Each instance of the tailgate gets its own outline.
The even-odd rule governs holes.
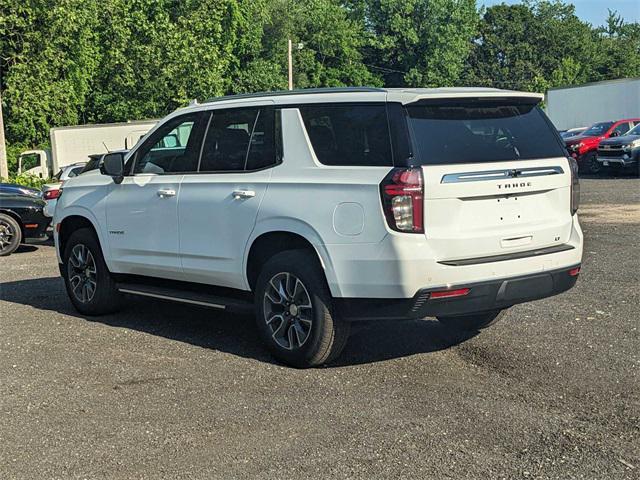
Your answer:
[[[563,157],[550,159],[470,164],[452,164],[423,166],[425,188],[424,193],[424,211],[425,233],[438,261],[478,258],[539,249],[563,244],[569,240],[572,223],[570,208],[571,175],[568,160]]]

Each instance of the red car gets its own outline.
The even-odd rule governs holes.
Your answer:
[[[600,122],[594,124],[585,131],[577,136],[565,138],[565,144],[571,156],[577,160],[580,171],[595,174],[599,173],[602,167],[596,158],[597,149],[601,140],[626,134],[631,128],[640,123],[640,118],[635,118],[616,121]]]

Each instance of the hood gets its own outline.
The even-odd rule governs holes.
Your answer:
[[[573,145],[581,142],[587,144],[598,142],[602,137],[598,136],[589,136],[577,135],[579,136],[570,137],[565,139],[565,145],[570,146],[568,145]]]
[[[632,142],[640,139],[640,135],[625,135],[622,136],[605,139],[601,141],[601,145],[624,145],[629,144]]]

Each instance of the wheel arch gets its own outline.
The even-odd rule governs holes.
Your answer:
[[[105,250],[105,246],[101,240],[99,231],[94,222],[86,216],[79,214],[72,214],[65,217],[57,223],[56,227],[57,231],[57,246],[61,260],[67,243],[67,242],[73,232],[82,228],[89,228],[94,231],[98,240],[104,258],[106,259]]]
[[[24,242],[26,233],[25,230],[22,220],[19,214],[14,211],[10,209],[4,208],[0,208],[0,213],[4,214],[14,219],[18,224],[20,228],[21,232],[21,243]]]
[[[245,278],[248,289],[253,290],[261,268],[267,260],[277,253],[287,250],[296,249],[305,249],[313,252],[325,274],[328,285],[333,296],[339,296],[339,292],[331,262],[328,253],[320,240],[320,236],[310,227],[306,228],[299,224],[294,224],[284,228],[262,228],[254,233],[247,246],[244,263]]]

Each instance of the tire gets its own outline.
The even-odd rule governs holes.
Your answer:
[[[315,367],[331,361],[338,357],[346,344],[350,329],[350,323],[341,319],[333,312],[332,299],[321,267],[315,255],[305,250],[291,250],[276,254],[266,262],[258,278],[255,290],[256,322],[262,339],[274,356],[283,363],[299,368]]]
[[[117,311],[120,307],[122,296],[118,290],[105,262],[99,242],[94,231],[88,228],[81,228],[71,234],[64,251],[62,271],[66,289],[70,299],[77,311],[86,315],[101,315]]]
[[[597,160],[597,156],[595,152],[590,152],[584,157],[583,162],[585,172],[594,175],[596,175],[600,173],[602,169],[602,165]]]
[[[7,256],[14,252],[19,246],[22,241],[22,232],[20,224],[11,216],[4,214],[0,214],[0,256]]]
[[[494,310],[490,311],[458,316],[438,316],[437,320],[447,327],[449,327],[464,331],[476,331],[484,329],[496,323],[504,317],[506,310]]]

